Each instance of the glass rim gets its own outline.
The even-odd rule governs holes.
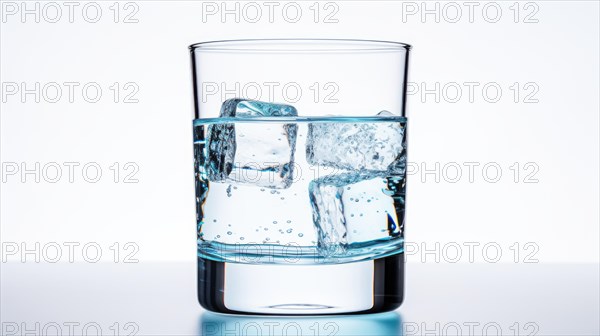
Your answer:
[[[333,122],[344,123],[361,123],[406,122],[407,120],[406,116],[394,115],[386,115],[384,116],[288,116],[266,117],[220,117],[196,118],[193,122],[194,125],[215,124],[246,123],[273,123],[277,124],[284,123],[295,123],[299,124],[312,123],[329,123]]]
[[[190,52],[201,51],[238,52],[326,52],[367,52],[390,51],[409,51],[412,47],[410,44],[392,41],[353,39],[328,39],[306,38],[274,38],[272,39],[245,39],[223,40],[208,41],[196,43],[189,46]]]

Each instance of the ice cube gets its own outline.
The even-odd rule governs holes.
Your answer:
[[[347,170],[355,170],[386,173],[390,172],[398,174],[404,174],[406,165],[405,144],[405,123],[385,121],[387,122],[370,122],[356,123],[346,122],[324,123],[309,123],[306,149],[307,161],[313,165],[322,165]],[[382,111],[377,116],[392,116],[390,112]]]
[[[386,178],[376,177],[369,174],[341,174],[339,175],[331,175],[311,182],[309,186],[309,193],[313,215],[313,221],[317,232],[318,244],[319,249],[331,255],[331,251],[338,253],[347,249],[350,244],[371,242],[401,236],[401,224],[396,213],[393,196],[399,197],[396,191],[396,186]]]
[[[291,185],[293,178],[293,166],[297,132],[297,125],[292,123],[269,121],[259,124],[244,122],[211,124],[208,129],[207,140],[207,165],[206,169],[209,181],[231,183],[250,184],[262,187],[280,189],[287,188]],[[235,118],[274,117],[297,116],[297,112],[294,106],[241,99],[227,99],[223,104],[220,113],[220,117]]]

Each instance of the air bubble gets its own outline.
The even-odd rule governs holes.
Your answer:
[[[299,237],[303,237],[303,233],[299,233],[298,235]]]
[[[232,235],[232,232],[230,231],[227,232],[228,235]]]
[[[291,229],[286,230],[287,233],[290,233],[294,230],[290,228]]]
[[[393,196],[394,192],[390,190],[383,188],[382,187],[382,191],[385,195],[389,196]]]

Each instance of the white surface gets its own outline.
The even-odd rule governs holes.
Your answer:
[[[456,335],[455,326],[460,326],[459,335],[482,335],[485,327],[489,328],[487,335],[495,335],[494,327],[499,327],[503,335],[515,335],[514,328],[522,335],[598,335],[600,331],[599,320],[599,264],[500,264],[496,265],[472,264],[432,264],[408,263],[405,303],[394,313],[359,316],[290,318],[228,316],[208,313],[202,310],[196,300],[196,267],[195,263],[103,264],[57,264],[9,263],[1,265],[0,307],[2,327],[16,325],[34,329],[36,321],[40,323],[40,330],[53,322],[65,327],[63,335],[68,335],[64,322],[77,322],[73,329],[80,332],[86,324],[97,323],[102,329],[104,335],[114,335],[108,328],[118,321],[121,335],[126,335],[137,327],[136,335],[225,335],[232,334],[255,335],[257,325],[261,335],[315,335],[315,327],[319,335],[419,335],[438,328],[435,334]],[[127,322],[135,323],[127,330],[123,329]],[[469,324],[473,329],[469,334]]]

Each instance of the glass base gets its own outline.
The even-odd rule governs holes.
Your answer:
[[[404,285],[404,253],[373,260],[341,264],[313,265],[251,264],[227,263],[198,258],[198,296],[201,306],[213,312],[235,314],[282,315],[314,315],[380,313],[393,310],[399,307],[403,301]]]

